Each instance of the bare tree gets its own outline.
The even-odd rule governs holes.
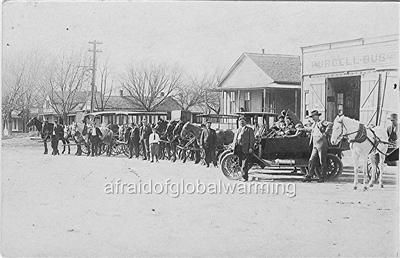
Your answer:
[[[99,69],[100,71],[100,89],[99,94],[96,95],[95,102],[96,108],[101,111],[104,111],[106,107],[112,93],[113,89],[113,81],[109,82],[110,72],[107,63],[106,63]]]
[[[86,101],[87,94],[83,91],[84,85],[88,80],[89,78],[87,73],[88,71],[84,57],[75,57],[72,55],[68,57],[63,56],[61,60],[54,67],[47,78],[48,90],[49,104],[54,111],[66,121],[67,115],[69,113],[79,104]]]
[[[205,90],[202,84],[198,84],[195,79],[192,78],[178,87],[175,94],[174,93],[174,98],[182,110],[189,110],[194,107],[199,106],[204,102]]]
[[[129,94],[132,98],[134,102],[138,104],[140,108],[142,108],[147,111],[153,111],[169,97],[172,96],[175,91],[181,84],[181,74],[175,70],[171,70],[164,66],[160,65],[141,66],[140,68],[134,67],[129,68],[125,78],[122,81],[123,88],[126,89]]]
[[[4,129],[6,128],[9,134],[12,134],[12,111],[18,110],[21,105],[23,96],[24,87],[24,83],[25,67],[23,67],[18,71],[11,71],[8,75],[3,74],[2,91],[2,121],[3,127],[2,133],[4,136]]]
[[[42,78],[42,72],[46,66],[44,61],[37,52],[32,52],[28,55],[11,56],[5,56],[3,60],[2,92],[2,115],[3,129],[7,128],[10,134],[12,133],[11,126],[12,121],[11,112],[17,112],[18,116],[22,118],[23,132],[27,131],[25,125],[30,117],[30,109],[42,100],[41,95],[42,90],[40,81]],[[1,131],[4,135],[4,130]]]
[[[220,111],[220,97],[217,91],[217,86],[220,81],[222,77],[222,73],[216,72],[212,74],[205,74],[201,76],[191,78],[187,80],[187,82],[178,87],[177,91],[174,97],[177,102],[183,110],[189,110],[194,107],[197,107],[203,110],[204,113],[208,113],[213,112],[218,114]]]
[[[207,113],[210,113],[210,111],[214,112],[219,115],[221,106],[220,101],[220,94],[217,87],[220,82],[221,82],[222,78],[222,72],[218,71],[213,72],[215,73],[205,76],[206,77],[205,82],[205,89],[206,87],[205,95],[205,99],[204,104],[207,110]]]

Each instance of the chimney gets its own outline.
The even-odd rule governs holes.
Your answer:
[[[124,93],[123,95],[123,89],[119,89],[121,90],[119,92],[121,97],[123,97]]]
[[[266,49],[262,48],[262,54],[265,54],[265,50]]]

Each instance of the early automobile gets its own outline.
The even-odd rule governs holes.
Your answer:
[[[254,147],[254,151],[252,155],[253,163],[261,168],[270,167],[288,169],[299,168],[304,174],[308,168],[308,162],[311,152],[310,140],[309,137],[271,137],[270,130],[271,126],[278,115],[273,113],[259,112],[241,112],[240,115],[245,116],[246,120],[256,130],[256,142]],[[328,150],[327,161],[328,169],[327,174],[328,180],[336,179],[342,172],[343,168],[343,164],[341,160],[343,151],[350,149],[344,140],[337,145],[329,145]],[[242,177],[238,158],[233,152],[233,148],[230,148],[221,154],[219,160],[223,174],[230,179],[236,180]],[[297,122],[301,121],[290,111],[292,120]]]
[[[296,167],[301,169],[304,171],[308,169],[308,161],[310,156],[311,150],[308,137],[299,137],[287,138],[283,137],[269,138],[266,137],[256,142],[253,154],[252,155],[253,163],[263,168],[268,167],[283,168],[287,169]],[[242,176],[238,157],[231,149],[226,152],[221,160],[221,168],[224,175],[228,178],[234,180],[240,179]],[[337,150],[343,150],[343,146],[331,146],[328,148],[327,163],[327,179],[331,180],[338,177],[342,172],[343,168],[343,164]]]

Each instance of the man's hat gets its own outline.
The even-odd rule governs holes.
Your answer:
[[[207,123],[211,123],[213,122],[209,119],[206,120],[206,125]]]
[[[303,128],[304,127],[302,123],[297,123],[295,126],[296,130],[298,128]]]
[[[388,118],[389,120],[393,121],[398,119],[398,115],[395,113],[393,113],[389,115]]]
[[[284,115],[280,115],[279,117],[278,115],[278,119],[284,119],[285,118]]]
[[[314,116],[321,116],[322,114],[318,112],[320,111],[317,110],[313,110],[309,116],[310,118]]]

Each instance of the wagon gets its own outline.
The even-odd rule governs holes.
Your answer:
[[[308,169],[308,161],[312,150],[309,144],[309,137],[299,137],[287,138],[283,137],[279,138],[268,138],[266,137],[256,142],[252,157],[253,164],[258,164],[261,168],[270,167],[287,169],[296,167],[304,170]],[[342,173],[343,165],[340,156],[341,151],[345,149],[340,143],[338,146],[329,146],[327,158],[327,179],[330,180],[337,178]],[[224,175],[228,178],[234,180],[242,178],[241,167],[240,169],[238,156],[233,153],[233,149],[226,152],[221,161],[221,168]]]

